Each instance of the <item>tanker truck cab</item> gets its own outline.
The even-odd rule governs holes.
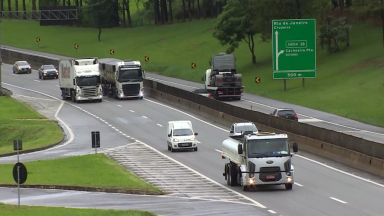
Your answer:
[[[167,140],[168,150],[172,151],[173,152],[176,150],[188,150],[192,149],[195,151],[199,150],[198,149],[197,145],[198,141],[197,141],[196,137],[199,133],[194,133],[191,121],[170,121],[168,122],[167,133]]]
[[[285,189],[290,190],[292,189],[294,182],[294,168],[291,161],[292,156],[289,144],[288,136],[285,134],[263,133],[255,133],[252,131],[248,131],[239,136],[233,136],[223,141],[222,148],[222,158],[226,158],[230,160],[225,166],[223,175],[227,181],[228,185],[234,186],[239,184],[245,192],[246,191],[259,185],[285,185]],[[298,144],[293,142],[293,151],[294,153],[298,152]]]

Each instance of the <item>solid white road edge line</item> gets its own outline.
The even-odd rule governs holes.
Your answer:
[[[149,145],[139,140],[135,139],[135,142],[142,143],[140,144],[144,145],[149,148],[166,158],[178,164],[195,173],[201,177],[220,187],[237,195],[238,196],[243,198],[251,202],[255,206],[266,209],[267,207],[256,201],[248,197],[219,183],[209,178],[193,169],[174,159],[161,152]],[[48,97],[56,99],[61,101],[61,100],[53,96],[37,91],[21,87],[6,83],[2,83],[16,88],[24,89],[25,90],[34,92],[39,93]],[[63,103],[62,104],[66,103],[70,105],[79,109],[80,110],[85,112],[85,110],[81,109],[78,106],[62,101]],[[91,112],[86,111],[86,113],[87,113],[94,116],[94,114],[89,113]]]
[[[307,118],[315,119],[320,121],[326,123],[341,127],[347,128],[352,130],[363,131],[363,130],[347,126],[336,123],[331,122],[316,118],[301,114],[297,113],[297,114]],[[155,78],[149,77],[146,78],[148,79],[152,79],[152,80],[164,82],[187,87],[195,89],[199,89],[198,88],[191,86],[180,84],[173,82],[163,80]],[[241,99],[244,101],[255,104],[273,109],[276,109],[276,107],[274,107],[267,105],[244,99]],[[364,129],[364,132],[384,136],[384,134],[370,131],[365,131]]]
[[[295,154],[295,156],[299,157],[306,160],[322,166],[328,168],[332,170],[358,179],[384,188],[384,185],[361,177],[341,170],[322,163],[306,157]],[[198,118],[182,111],[178,110],[174,108],[148,99],[144,99],[144,100],[163,106],[168,108],[169,109],[179,112],[197,120],[204,123],[209,125],[218,129],[229,133],[229,131],[224,129],[205,121]],[[215,149],[217,151],[221,151],[216,149]]]
[[[333,197],[328,197],[331,199],[344,204],[346,204],[348,203],[344,201]]]
[[[277,213],[276,212],[272,210],[269,210],[267,211],[273,214]]]

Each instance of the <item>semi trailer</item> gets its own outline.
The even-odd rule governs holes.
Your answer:
[[[64,59],[60,61],[59,66],[59,84],[61,91],[61,95],[64,101],[70,98],[73,102],[86,101],[93,101],[102,102],[102,90],[100,80],[99,65],[98,58],[84,58],[80,59]]]
[[[278,134],[265,132],[261,133],[256,133],[253,131],[246,131],[238,136],[230,136],[222,142],[222,150],[221,155],[223,159],[228,159],[229,163],[225,163],[223,175],[228,185],[233,186],[241,185],[243,191],[247,191],[251,188],[255,188],[259,185],[285,185],[285,189],[290,190],[293,188],[294,180],[294,168],[291,161],[292,154],[289,145],[288,135],[284,134]],[[293,142],[293,152],[298,152],[298,144]]]
[[[145,71],[142,69],[140,61],[126,60],[122,60],[111,58],[106,58],[104,59],[100,59],[100,69],[101,81],[103,89],[103,95],[117,99],[134,98],[138,98],[143,99],[144,93],[143,81],[145,77]]]

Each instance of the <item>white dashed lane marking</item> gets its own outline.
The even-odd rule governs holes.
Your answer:
[[[328,197],[331,199],[344,204],[346,204],[348,203],[344,201],[333,197]]]
[[[33,80],[36,82],[41,82],[38,80]]]
[[[269,210],[267,211],[273,214],[276,214],[276,212],[272,210]]]
[[[134,112],[136,111],[130,110],[128,111],[133,112]]]
[[[117,105],[119,107],[123,107],[121,105]]]
[[[294,184],[298,186],[302,187],[304,186],[300,184],[295,182]]]
[[[148,118],[146,116],[142,116],[144,118]]]
[[[17,76],[19,75],[13,74],[10,75]]]
[[[156,124],[160,127],[164,127],[160,124]]]

